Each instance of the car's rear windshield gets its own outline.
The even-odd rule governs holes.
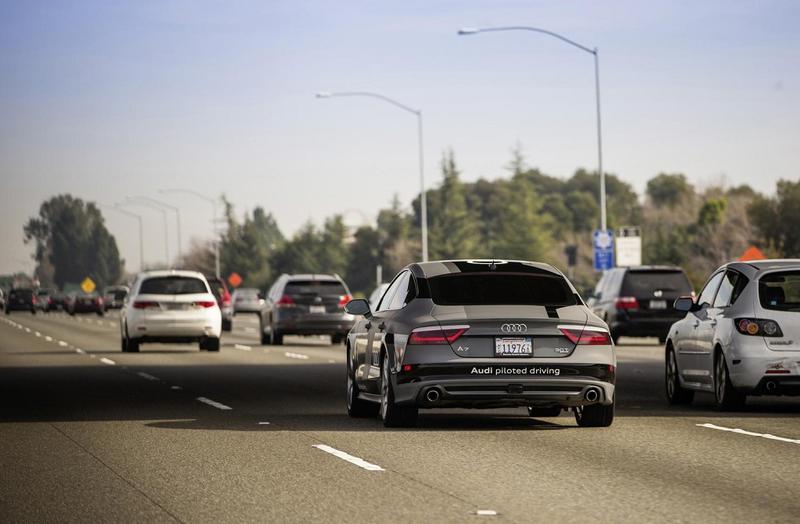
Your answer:
[[[429,285],[433,302],[439,305],[523,305],[564,306],[577,304],[578,300],[565,279],[557,275],[501,273],[459,273],[429,278]]]
[[[768,274],[762,277],[759,281],[759,299],[762,307],[766,309],[784,311],[800,311],[800,271],[796,270]]]
[[[641,295],[652,296],[653,292],[657,290],[669,292],[675,292],[679,294],[690,294],[692,290],[691,284],[685,274],[679,270],[649,270],[647,271],[628,271],[623,281],[621,292],[622,295],[631,296],[639,296]]]
[[[140,294],[158,294],[175,295],[186,294],[209,293],[205,284],[201,279],[193,277],[171,276],[166,277],[157,277],[149,278],[142,283],[140,290]]]
[[[14,289],[10,291],[9,295],[18,298],[31,298],[33,295],[33,290],[29,289],[19,288],[21,289]]]
[[[257,297],[258,294],[258,290],[253,288],[243,288],[245,289],[240,289],[236,290],[236,292],[237,296],[244,297]]]
[[[323,295],[345,295],[347,292],[343,284],[337,281],[329,280],[293,280],[286,283],[284,293],[288,295],[302,295],[306,294]]]
[[[124,299],[127,295],[127,291],[123,290],[117,290],[112,292],[112,294],[115,300],[119,300]]]

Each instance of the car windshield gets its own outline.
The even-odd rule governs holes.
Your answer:
[[[655,290],[674,292],[681,294],[691,294],[692,288],[685,274],[679,270],[649,270],[647,271],[628,271],[624,279],[621,292],[622,295],[631,296],[651,296]]]
[[[208,291],[205,284],[201,279],[193,277],[171,276],[166,277],[155,277],[145,280],[142,284],[140,290],[140,294],[159,294],[172,295],[186,294],[207,293]]]
[[[295,280],[287,283],[284,293],[288,295],[301,295],[305,294],[322,295],[345,295],[347,293],[341,282],[330,280]]]
[[[434,277],[429,280],[432,300],[439,305],[522,305],[565,306],[578,304],[577,298],[564,278],[557,275],[500,273],[458,273]]]
[[[762,307],[769,310],[790,311],[800,311],[800,270],[794,270],[768,274],[763,277],[759,280],[759,299]]]

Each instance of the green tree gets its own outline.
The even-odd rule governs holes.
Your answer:
[[[460,180],[453,153],[449,151],[442,159],[441,167],[444,180],[442,185],[432,199],[436,203],[435,212],[431,215],[429,248],[431,259],[463,258],[477,256],[480,248],[479,243],[480,236],[478,224],[475,216],[467,207],[466,191],[464,185]]]
[[[661,173],[647,182],[646,192],[652,203],[657,207],[668,207],[672,208],[694,195],[694,189],[687,181],[685,175],[681,174],[669,174]]]
[[[548,249],[551,243],[551,239],[548,233],[550,222],[546,216],[541,213],[541,201],[530,181],[521,175],[517,175],[502,185],[504,205],[501,209],[498,222],[498,229],[492,252],[484,255],[484,257],[504,258],[527,260],[543,260],[548,257]]]
[[[117,283],[121,277],[123,269],[123,262],[120,258],[116,241],[106,228],[102,214],[94,203],[87,203],[68,194],[53,197],[42,204],[37,217],[30,218],[23,228],[25,243],[35,242],[36,247],[35,258],[40,266],[52,266],[52,283],[62,288],[66,283],[79,283],[87,277],[92,278],[99,287]]]
[[[800,257],[800,213],[800,181],[780,180],[777,184],[776,196],[769,198],[761,196],[756,196],[748,208],[748,215],[759,234],[758,238],[763,240],[761,244],[775,249],[781,257]]]
[[[375,287],[376,279],[376,267],[381,264],[380,247],[380,233],[375,229],[368,226],[361,226],[354,234],[353,242],[350,246],[345,279],[351,289],[355,293],[368,294]],[[386,276],[391,279],[391,274]]]

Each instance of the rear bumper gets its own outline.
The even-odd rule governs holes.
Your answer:
[[[736,388],[753,395],[800,395],[800,351],[774,351],[767,349],[761,340],[756,340],[747,346],[748,352],[742,349],[731,353],[727,357],[731,381]],[[755,351],[762,354],[754,355]]]
[[[344,315],[331,318],[320,318],[309,315],[302,317],[298,317],[287,319],[279,319],[275,327],[283,334],[304,335],[327,335],[346,334],[353,327],[354,319],[344,317]]]
[[[611,324],[611,330],[614,335],[623,336],[646,337],[655,337],[666,338],[672,325],[681,318],[669,318],[665,319],[631,319],[619,320]]]

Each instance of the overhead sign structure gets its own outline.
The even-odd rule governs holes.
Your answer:
[[[614,237],[613,230],[596,230],[593,234],[593,265],[595,271],[604,271],[614,268]]]
[[[618,230],[615,242],[615,262],[618,267],[625,267],[638,266],[642,264],[642,242],[640,229],[637,227],[623,227]]]
[[[228,280],[228,281],[232,287],[236,288],[242,284],[242,278],[238,273],[234,272],[229,275]]]
[[[88,294],[93,292],[96,288],[96,284],[95,283],[90,277],[86,277],[81,283],[80,286],[83,291]]]

